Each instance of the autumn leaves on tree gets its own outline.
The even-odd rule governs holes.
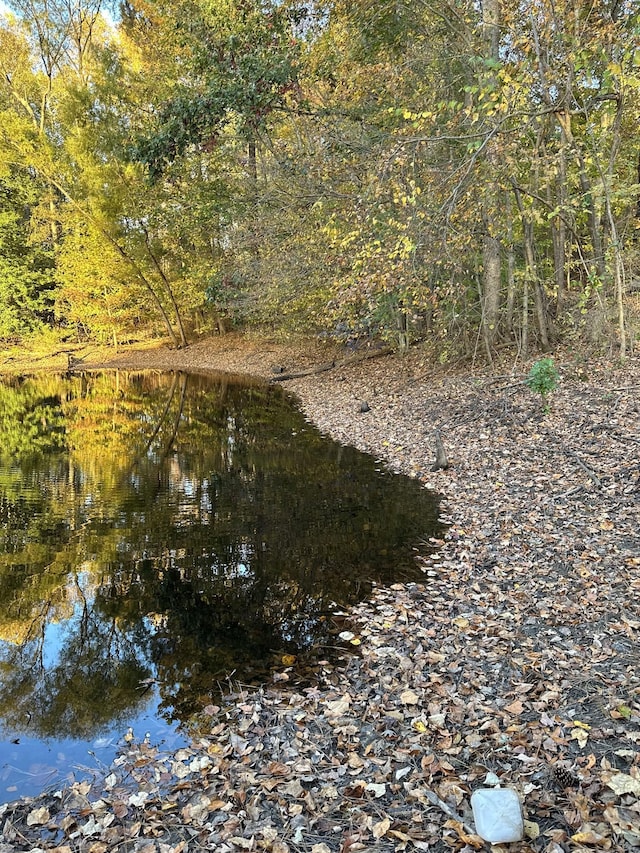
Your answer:
[[[98,0],[77,4],[13,0],[0,23],[0,338],[18,339],[52,326],[64,333],[115,343],[162,330],[178,346],[187,344],[192,330],[212,330],[222,316],[237,324],[265,324],[353,339],[379,337],[401,348],[427,336],[442,360],[461,353],[491,358],[504,343],[525,354],[571,338],[629,353],[638,323],[638,154],[635,139],[640,113],[639,13],[635,3],[566,1],[559,4],[453,0],[433,4],[330,0],[325,3],[136,0],[110,10]]]

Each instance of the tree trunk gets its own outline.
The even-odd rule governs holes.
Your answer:
[[[482,251],[483,261],[482,290],[482,331],[489,358],[491,359],[491,351],[497,335],[500,313],[501,277],[500,243],[497,237],[498,225],[496,218],[496,201],[495,192],[490,192],[483,205],[483,242]],[[499,60],[499,40],[500,0],[484,0],[482,7],[482,25],[486,56],[496,64]],[[489,142],[487,146],[487,159],[492,175],[496,173],[498,156],[493,143]],[[495,77],[494,70],[489,70],[489,78]]]
[[[534,231],[533,224],[526,215],[519,190],[514,187],[517,202],[522,222],[523,234],[523,247],[525,262],[525,281],[533,287],[537,322],[540,335],[541,346],[544,352],[549,349],[549,341],[544,294],[538,277],[534,246]]]
[[[526,274],[523,282],[522,303],[521,337],[520,352],[522,358],[527,358],[529,353],[528,338],[529,330],[528,326],[529,320],[529,304],[528,281]]]
[[[163,283],[173,309],[180,335],[180,347],[188,347],[188,343],[180,310],[171,285],[156,255],[151,246],[148,230],[140,223],[143,230],[147,251],[157,272]]]
[[[566,299],[566,287],[567,231],[565,219],[568,210],[567,197],[567,182],[566,153],[563,145],[559,153],[557,187],[555,205],[559,210],[559,214],[553,218],[550,225],[553,249],[554,273],[556,288],[557,312],[558,318],[561,317]]]
[[[509,334],[513,334],[516,293],[515,272],[516,266],[516,262],[514,242],[513,219],[511,198],[507,194],[506,201],[507,231],[507,292],[505,314],[505,323],[506,329]]]
[[[500,311],[501,275],[500,245],[498,240],[489,233],[486,233],[483,238],[483,276],[482,313],[483,333],[489,349],[493,346],[497,334]],[[486,227],[490,227],[489,222]]]

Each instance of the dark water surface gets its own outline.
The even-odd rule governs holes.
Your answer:
[[[413,559],[415,543],[441,533],[436,498],[412,479],[383,470],[373,458],[328,439],[305,421],[293,399],[279,388],[198,374],[116,372],[80,375],[19,377],[0,382],[0,802],[35,792],[113,760],[118,739],[130,728],[172,748],[180,744],[179,724],[210,701],[227,678],[256,684],[282,663],[282,655],[300,655],[326,641],[327,613],[368,596],[372,584],[422,577]]]

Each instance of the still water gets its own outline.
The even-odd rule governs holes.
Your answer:
[[[367,596],[372,584],[421,577],[413,558],[415,544],[440,533],[437,499],[416,481],[384,470],[373,458],[330,440],[306,422],[294,401],[283,389],[221,375],[116,372],[11,378],[0,383],[0,802],[38,791],[112,762],[118,739],[130,728],[172,748],[180,744],[179,724],[211,701],[226,679],[254,684],[282,665],[283,654],[300,656],[327,643],[327,614]]]

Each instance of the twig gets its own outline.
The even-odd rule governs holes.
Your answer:
[[[375,358],[386,355],[392,352],[392,347],[384,347],[380,349],[361,353],[350,356],[338,361],[334,360],[318,366],[295,372],[280,374],[271,378],[271,382],[281,382],[327,371],[335,368],[339,368],[362,360]]]
[[[503,386],[501,386],[493,390],[497,393],[508,390],[521,387],[527,384],[527,380],[525,379],[519,381],[513,382]]]
[[[565,492],[555,497],[554,500],[559,500],[567,498],[581,491],[585,487],[581,486],[576,486]]]
[[[484,387],[490,386],[495,384],[501,381],[506,379],[511,380],[510,384],[509,384],[504,387],[515,387],[511,383],[515,380],[517,380],[517,375],[511,374],[502,374],[488,379],[483,383]],[[516,385],[523,384],[524,380],[520,381],[516,381]],[[520,376],[524,376],[524,374],[519,374]]]
[[[575,460],[578,465],[589,477],[599,490],[602,488],[602,484],[595,472],[584,463],[582,461],[576,453],[572,450],[565,450],[566,454]]]
[[[476,835],[476,830],[464,821],[462,817],[450,807],[432,791],[425,787],[422,792],[426,798],[434,805],[438,807],[448,816],[460,824],[469,835]]]

